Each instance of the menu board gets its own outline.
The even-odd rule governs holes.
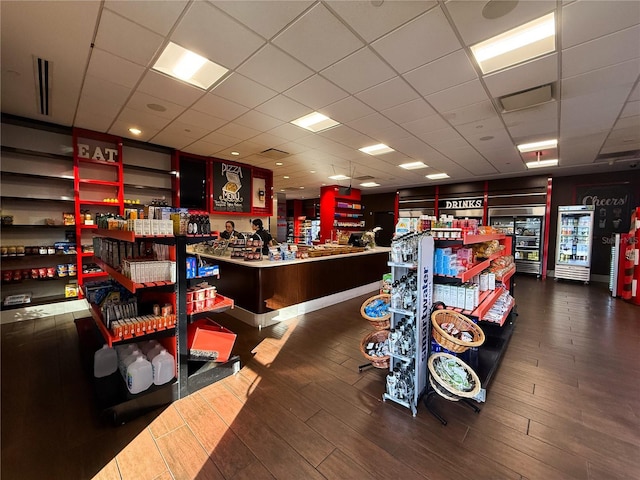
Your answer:
[[[233,163],[229,163],[222,161],[213,161],[213,209],[217,212],[251,213],[251,169]]]

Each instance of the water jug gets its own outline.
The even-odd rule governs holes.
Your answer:
[[[148,355],[149,351],[151,351],[151,350],[159,345],[159,342],[155,340],[148,340],[150,341],[140,342],[139,344],[140,350],[141,350],[143,354]]]
[[[94,378],[101,378],[109,375],[115,372],[118,367],[118,360],[116,351],[105,344],[101,349],[95,352],[94,357]]]
[[[127,372],[129,365],[136,361],[137,358],[140,357],[144,358],[144,355],[137,349],[121,361],[119,362],[119,366],[120,372],[122,376],[126,381],[127,378]]]
[[[128,391],[133,394],[136,394],[148,389],[153,383],[153,375],[151,363],[142,356],[139,356],[128,366],[126,378]]]
[[[173,356],[164,349],[154,356],[152,361],[153,379],[153,383],[157,385],[162,385],[172,380],[175,374],[175,361]]]

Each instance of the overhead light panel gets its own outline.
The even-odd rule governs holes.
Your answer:
[[[170,42],[160,56],[154,65],[153,69],[161,72],[205,90],[209,88],[229,71],[227,69],[197,54],[174,43]]]
[[[527,168],[531,169],[536,168],[549,167],[553,166],[557,166],[558,162],[558,159],[551,159],[547,160],[540,160],[528,162],[526,164]]]
[[[130,128],[127,130],[134,135],[139,135],[143,132],[139,129],[134,127]]]
[[[485,74],[508,67],[545,54],[555,51],[555,16],[553,12],[542,17],[472,46],[471,50],[483,73]]]
[[[426,175],[426,179],[427,178],[431,180],[436,180],[450,178],[448,174],[444,173],[437,173],[439,174],[434,174]]]
[[[335,180],[345,180],[350,179],[350,177],[345,175],[339,174],[338,175],[334,175],[329,177],[330,179]]]
[[[412,162],[399,165],[401,168],[409,170],[419,169],[428,167],[429,166],[420,161],[416,161],[418,162]]]
[[[322,131],[340,124],[340,123],[322,114],[317,112],[312,113],[292,121],[291,123],[295,125],[313,132],[317,132]]]
[[[530,143],[517,145],[518,150],[522,153],[531,152],[552,148],[557,148],[557,138],[548,140]]]
[[[387,153],[395,151],[395,150],[391,148],[384,144],[378,144],[365,147],[358,149],[366,154],[373,155],[378,155]]]
[[[377,187],[381,185],[375,182],[364,182],[366,183],[361,183],[360,186],[363,187],[369,188],[372,187]]]

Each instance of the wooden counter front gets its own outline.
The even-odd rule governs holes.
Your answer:
[[[246,261],[214,256],[201,255],[217,262],[220,267],[220,279],[214,283],[221,294],[234,299],[235,305],[255,314],[261,314],[335,294],[372,283],[381,281],[383,274],[389,271],[388,263],[389,248],[377,248],[370,251],[288,261]]]

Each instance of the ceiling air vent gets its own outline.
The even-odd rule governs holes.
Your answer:
[[[369,175],[365,175],[363,176],[355,177],[355,180],[361,181],[372,180],[376,177],[374,177]]]
[[[499,99],[504,112],[510,112],[524,109],[552,101],[553,99],[551,84],[541,86],[519,92],[501,97]]]
[[[37,103],[36,107],[39,114],[49,116],[50,112],[51,83],[52,67],[52,63],[39,57],[34,57],[34,66],[36,93],[36,99]]]
[[[273,148],[268,148],[270,149],[265,150],[260,153],[262,155],[273,159],[278,160],[290,155],[290,153]]]

